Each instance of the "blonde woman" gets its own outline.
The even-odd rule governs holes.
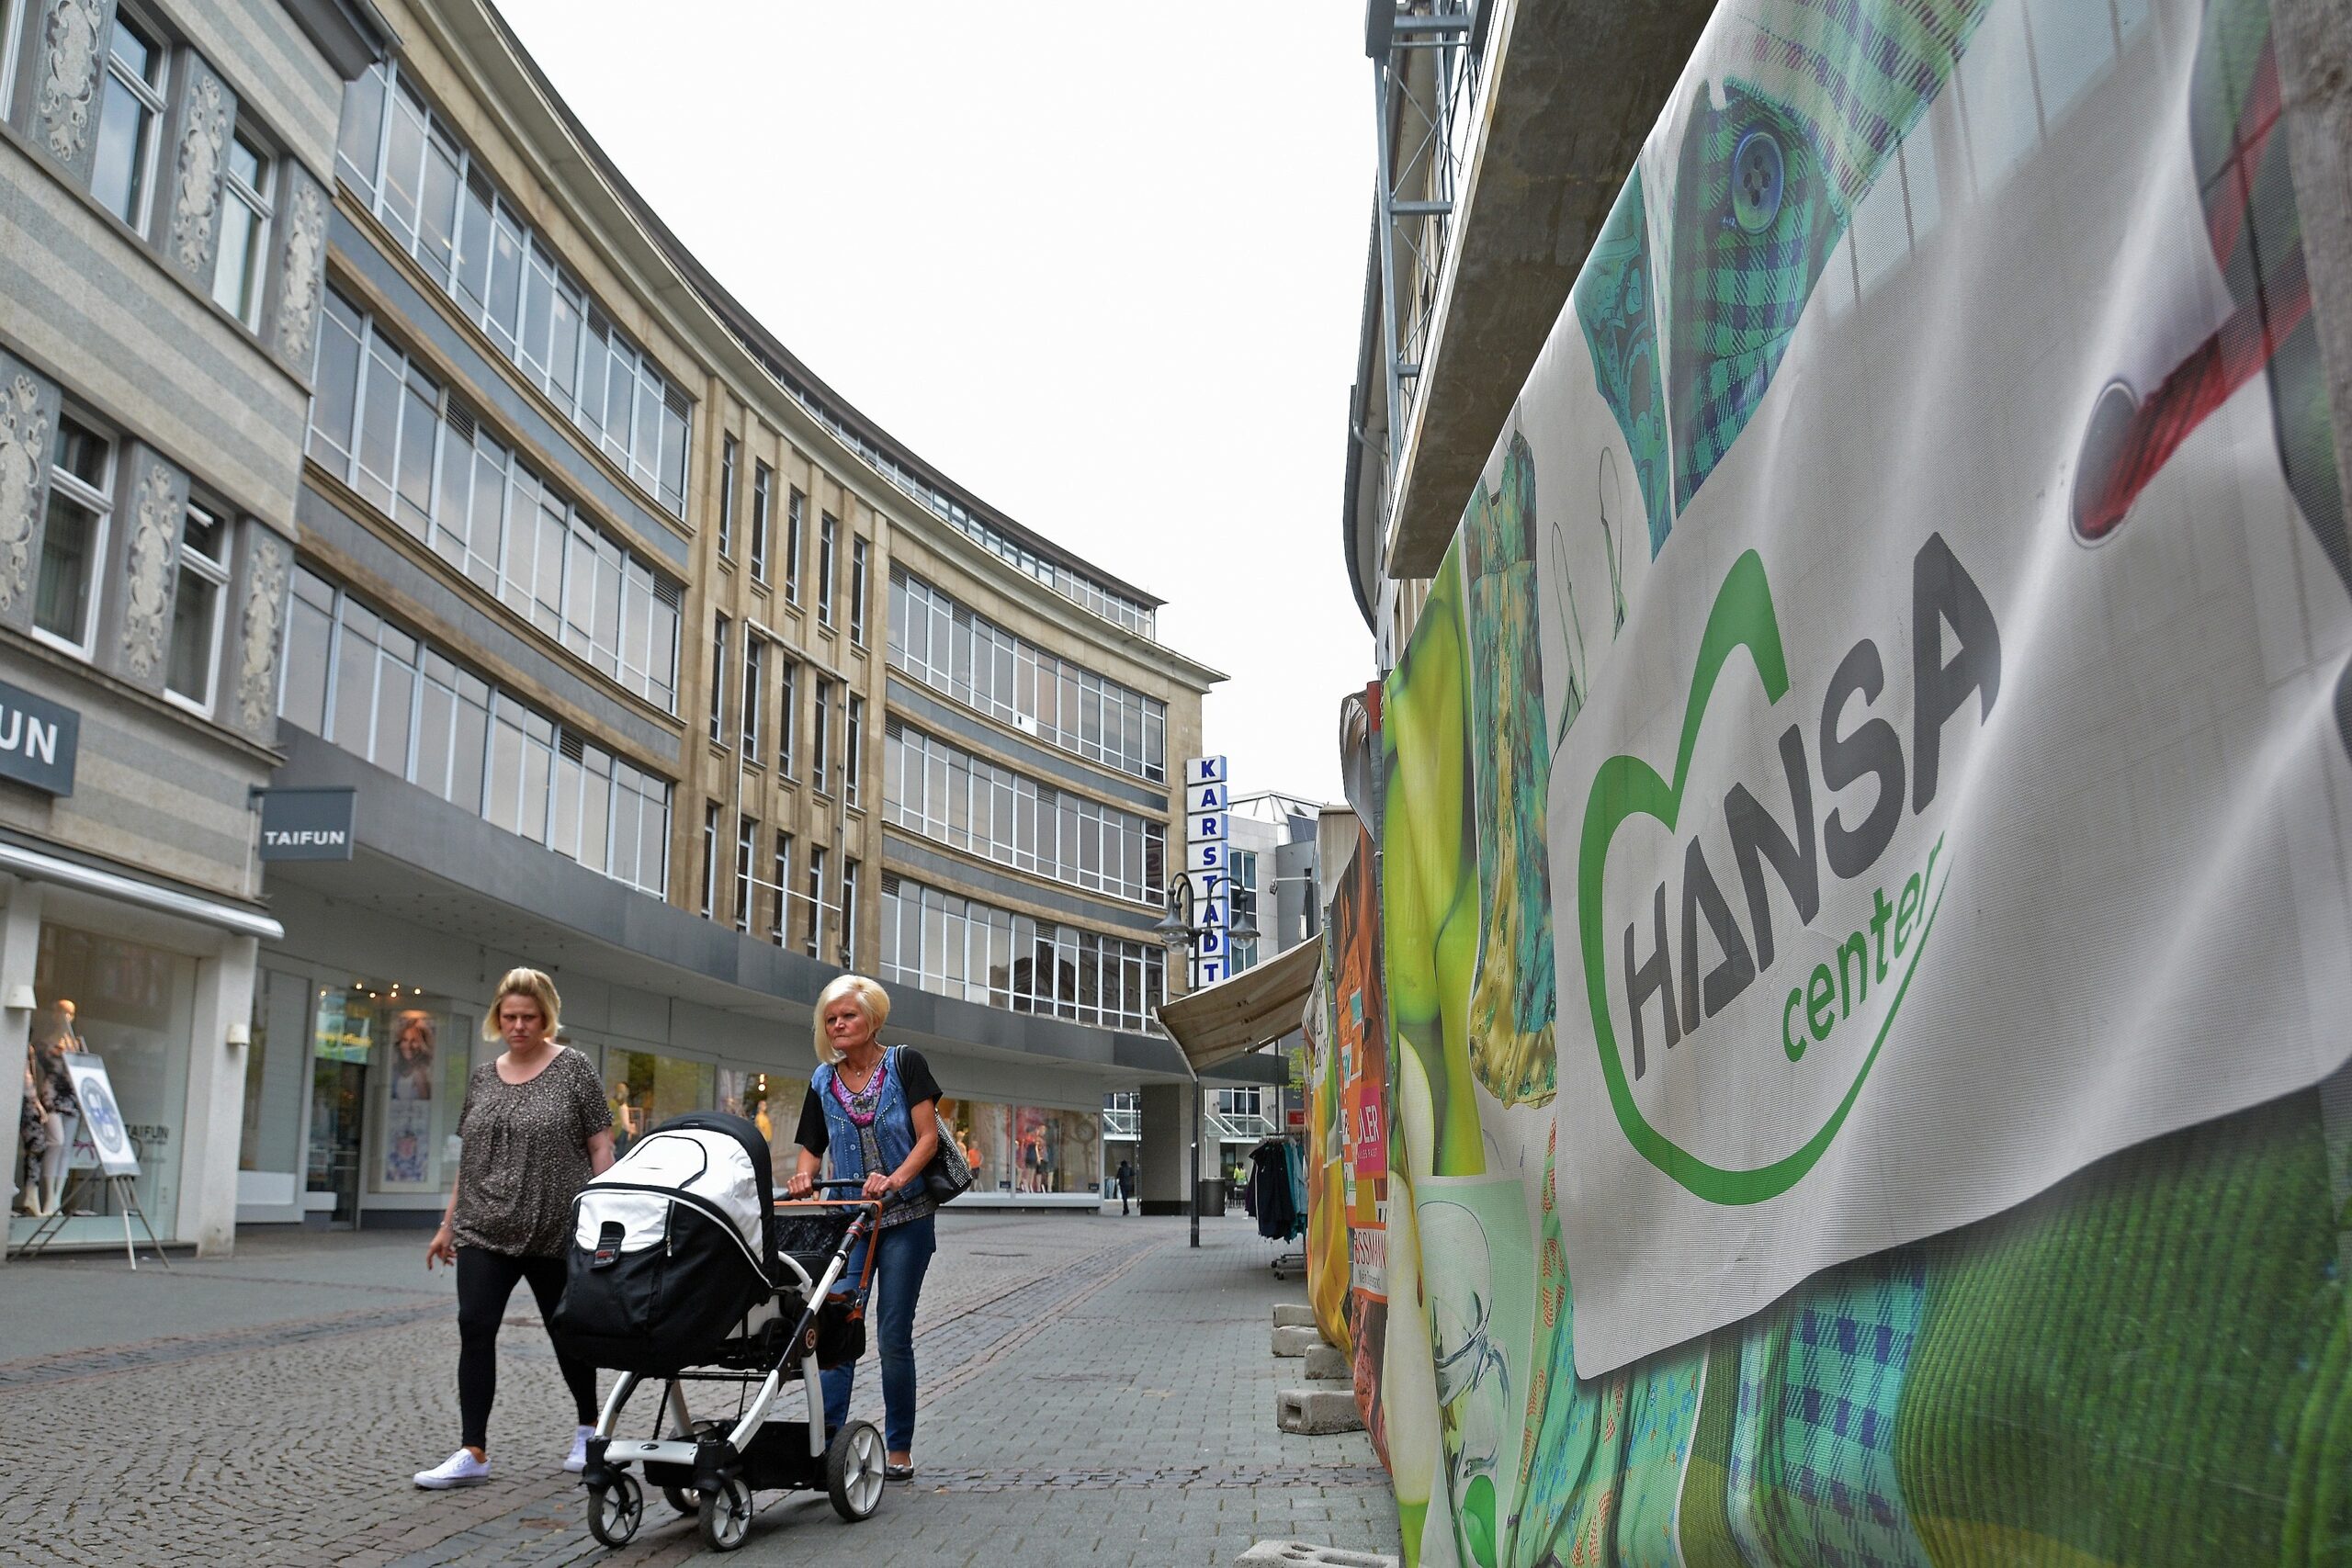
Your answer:
[[[796,1199],[809,1195],[821,1160],[831,1165],[832,1180],[862,1180],[864,1195],[887,1201],[870,1244],[876,1248],[873,1298],[885,1406],[886,1473],[891,1480],[910,1481],[917,1389],[910,1333],[922,1286],[935,1244],[933,1209],[922,1177],[937,1146],[939,1088],[922,1055],[909,1046],[885,1048],[876,1037],[889,1012],[888,995],[876,981],[845,974],[824,987],[817,1006],[815,1046],[820,1064],[806,1095],[796,1136],[801,1151],[786,1192]],[[846,1421],[855,1368],[842,1365],[821,1374],[829,1434]],[[867,1241],[861,1241],[849,1258],[842,1279],[852,1284],[862,1274]]]
[[[564,1289],[573,1197],[614,1159],[612,1120],[597,1074],[581,1053],[557,1043],[560,1000],[549,977],[536,969],[515,968],[501,980],[484,1023],[484,1039],[505,1042],[505,1052],[470,1075],[458,1125],[462,1145],[458,1175],[441,1224],[428,1247],[427,1267],[445,1262],[456,1268],[460,1345],[458,1373],[462,1444],[442,1465],[415,1474],[415,1485],[435,1490],[478,1484],[488,1479],[487,1428],[495,1393],[497,1330],[516,1283],[528,1280],[544,1321],[550,1319]],[[558,1351],[556,1360],[575,1402],[577,1428],[564,1469],[579,1472],[597,1415],[594,1371]]]

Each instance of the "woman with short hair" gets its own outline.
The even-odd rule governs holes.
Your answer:
[[[888,994],[876,982],[860,975],[842,975],[821,991],[816,1012],[816,1053],[820,1062],[805,1098],[796,1138],[801,1149],[786,1191],[792,1199],[808,1196],[822,1161],[837,1181],[859,1180],[864,1196],[885,1201],[876,1231],[852,1251],[839,1289],[849,1290],[862,1274],[868,1245],[874,1247],[873,1297],[885,1405],[886,1474],[892,1480],[910,1481],[917,1389],[910,1334],[922,1282],[935,1247],[934,1208],[924,1185],[923,1173],[937,1148],[939,1088],[921,1053],[905,1046],[885,1048],[876,1037],[889,1012]],[[844,1364],[821,1374],[829,1435],[846,1421],[855,1367]]]
[[[517,967],[501,980],[483,1024],[484,1040],[505,1042],[505,1052],[470,1075],[458,1125],[462,1143],[458,1175],[440,1227],[428,1246],[427,1270],[441,1261],[456,1267],[461,1348],[458,1366],[462,1445],[440,1466],[414,1474],[416,1486],[435,1490],[479,1484],[490,1477],[486,1433],[496,1390],[496,1335],[514,1286],[527,1280],[545,1322],[550,1321],[564,1289],[572,1227],[572,1201],[589,1179],[614,1161],[612,1119],[598,1076],[581,1053],[557,1043],[560,999],[548,975]],[[563,1468],[580,1472],[597,1416],[595,1370],[557,1349],[556,1360],[574,1401],[578,1427]]]

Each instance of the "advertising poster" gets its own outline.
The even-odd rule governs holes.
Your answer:
[[[86,1145],[99,1169],[107,1176],[139,1177],[139,1158],[101,1057],[88,1052],[68,1052],[62,1056],[80,1111],[80,1125],[75,1152]]]
[[[2264,0],[1756,0],[1718,9],[1640,155],[1502,432],[1382,696],[1379,930],[1388,1068],[1385,1434],[1409,1562],[1669,1565],[2320,1562],[2352,1536],[2352,1346],[2345,1292],[2352,1179],[2352,569]]]

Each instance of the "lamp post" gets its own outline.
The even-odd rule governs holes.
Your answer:
[[[1223,873],[1179,874],[1167,885],[1165,913],[1154,929],[1171,955],[1193,953],[1205,932],[1196,924],[1196,900],[1210,897],[1219,883],[1238,886],[1228,874]],[[1193,1088],[1191,1132],[1188,1212],[1190,1218],[1190,1247],[1200,1247],[1201,1125],[1205,1112],[1201,1080],[1181,1042],[1178,1048]],[[1226,931],[1226,941],[1255,941],[1260,933],[1247,910]],[[1200,877],[1197,892],[1193,878]]]

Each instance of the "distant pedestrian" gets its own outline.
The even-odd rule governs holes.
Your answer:
[[[614,1161],[612,1117],[597,1074],[580,1053],[557,1043],[560,998],[546,974],[518,967],[502,978],[484,1023],[484,1039],[505,1042],[506,1051],[470,1076],[459,1116],[460,1165],[445,1217],[428,1247],[427,1267],[445,1261],[456,1269],[461,1348],[458,1366],[462,1444],[445,1462],[413,1476],[416,1486],[434,1490],[478,1484],[488,1479],[487,1428],[496,1385],[495,1339],[514,1285],[528,1280],[544,1321],[550,1319],[565,1287],[574,1196]],[[577,1428],[563,1468],[581,1472],[597,1416],[595,1370],[558,1351],[556,1360],[575,1404]]]
[[[842,1275],[844,1292],[863,1274],[867,1247],[875,1248],[873,1293],[885,1407],[886,1476],[910,1482],[918,1389],[910,1331],[923,1280],[935,1248],[934,1208],[924,1187],[924,1171],[938,1145],[938,1085],[922,1055],[909,1046],[885,1048],[876,1035],[889,1015],[889,998],[880,984],[862,976],[843,975],[828,984],[819,997],[816,1023],[817,1068],[806,1095],[796,1138],[801,1149],[786,1196],[804,1199],[811,1192],[821,1160],[838,1181],[862,1180],[864,1196],[885,1200],[876,1230],[853,1248]],[[821,1373],[828,1436],[845,1423],[854,1383],[854,1365],[842,1365]]]
[[[1123,1157],[1116,1170],[1114,1180],[1122,1205],[1122,1215],[1130,1213],[1130,1201],[1134,1198],[1135,1174],[1131,1162]]]

